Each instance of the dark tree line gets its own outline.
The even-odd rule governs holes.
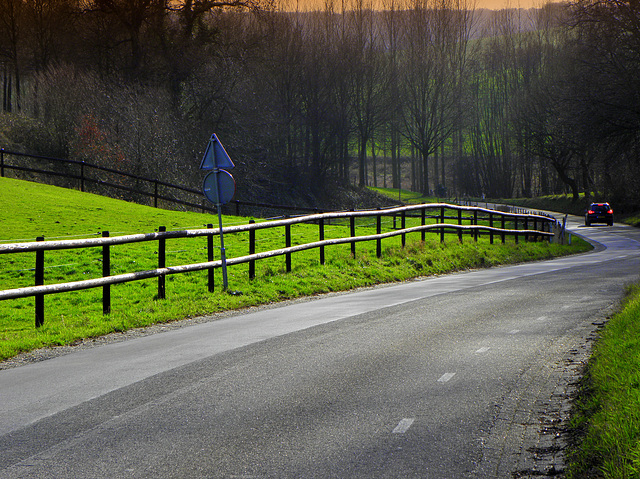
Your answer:
[[[266,0],[0,0],[0,61],[3,87],[2,146],[90,161],[195,187],[200,183],[199,160],[210,134],[215,131],[235,159],[240,200],[303,201],[315,206],[340,185],[402,187],[439,195],[505,197],[560,193],[602,198],[636,207],[640,205],[639,171],[640,90],[640,12],[635,2],[579,0],[572,4],[549,4],[540,9],[476,10],[462,0],[387,0],[382,10],[374,10],[368,0],[326,2],[321,10],[299,12],[295,5],[278,5]]]

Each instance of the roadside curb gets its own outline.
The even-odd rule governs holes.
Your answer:
[[[572,403],[578,389],[578,384],[591,354],[593,342],[602,323],[596,322],[575,330],[548,351],[522,375],[511,393],[506,395],[497,407],[498,411],[491,429],[483,441],[483,456],[471,478],[500,478],[537,479],[543,477],[564,477],[565,463],[565,453],[568,443],[566,428],[571,415]]]

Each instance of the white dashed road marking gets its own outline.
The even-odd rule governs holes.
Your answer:
[[[444,373],[438,380],[438,382],[445,383],[452,379],[455,375],[457,373]]]
[[[402,434],[406,432],[410,427],[413,424],[414,420],[413,418],[403,418],[399,423],[394,429],[392,432],[394,434]]]

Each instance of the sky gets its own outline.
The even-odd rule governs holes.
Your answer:
[[[498,9],[509,8],[522,8],[526,9],[540,7],[544,4],[539,0],[477,0],[476,8]]]
[[[476,0],[476,9],[484,8],[488,9],[497,10],[507,8],[521,8],[526,9],[540,7],[546,2],[542,0]],[[281,0],[282,3],[286,3],[292,6],[291,10],[295,10],[295,6],[297,2],[302,10],[302,5],[313,5],[317,9],[323,9],[327,0]],[[392,0],[364,0],[365,4],[369,2],[378,3],[384,5],[391,2]],[[343,0],[332,0],[339,11],[339,5],[341,5]],[[406,0],[394,0],[397,6]],[[345,4],[350,4],[354,0],[344,0]],[[465,0],[471,2],[474,0]]]

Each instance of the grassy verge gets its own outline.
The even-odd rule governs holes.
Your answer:
[[[310,250],[292,256],[292,273],[286,273],[284,257],[256,262],[256,279],[248,280],[248,264],[229,267],[229,287],[243,295],[230,295],[221,291],[221,272],[216,270],[216,291],[210,294],[207,289],[207,272],[199,272],[168,276],[166,280],[166,300],[157,300],[157,281],[152,279],[112,286],[112,313],[106,316],[102,315],[101,288],[45,296],[45,322],[43,327],[34,329],[34,298],[0,301],[0,360],[37,348],[72,343],[77,340],[152,324],[299,297],[473,268],[549,258],[591,249],[588,244],[577,240],[569,247],[545,242],[490,244],[487,236],[481,236],[477,243],[467,235],[461,245],[455,235],[449,235],[443,245],[437,234],[429,235],[423,244],[420,233],[407,235],[407,246],[402,249],[400,236],[383,241],[383,256],[377,259],[375,242],[358,243],[356,256],[352,257],[349,244],[326,248],[326,265],[319,265],[318,251]],[[0,178],[0,222],[4,227],[0,232],[1,242],[33,241],[37,236],[54,239],[98,236],[105,229],[112,236],[135,233],[148,233],[164,225],[170,230],[201,228],[217,219],[213,215],[160,210],[66,189]],[[45,256],[45,284],[101,277],[100,248],[49,252]],[[115,246],[111,248],[112,274],[146,270],[157,267],[157,242]],[[0,290],[33,285],[35,253],[0,255]],[[167,266],[207,261],[206,238],[167,240]],[[284,230],[269,229],[257,232],[257,252],[284,247]],[[228,258],[248,254],[248,233],[224,236]],[[293,245],[318,240],[318,231],[315,225],[298,225],[292,229]],[[333,223],[325,228],[325,238],[348,235],[348,224]],[[357,235],[375,232],[375,220],[358,221]],[[224,225],[246,224],[250,218],[224,217]],[[392,219],[387,218],[385,228],[393,228]]]
[[[596,346],[582,385],[582,393],[574,405],[571,429],[576,438],[569,455],[568,478],[601,477],[612,479],[635,478],[640,477],[640,286],[635,286],[630,290],[623,309],[609,320]]]

